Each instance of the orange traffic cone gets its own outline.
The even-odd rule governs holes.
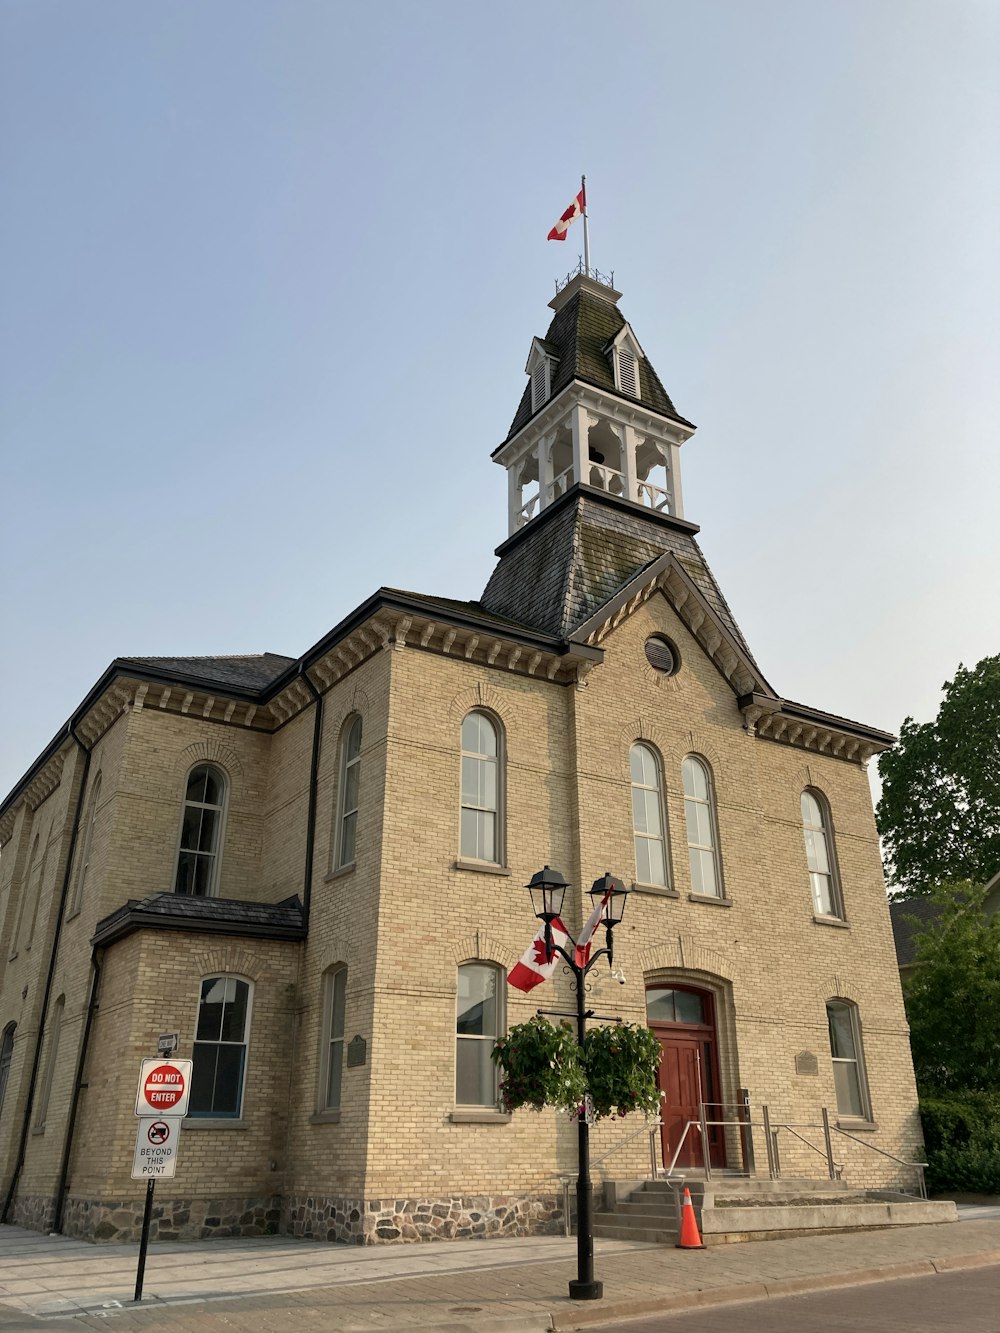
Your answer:
[[[680,1236],[675,1248],[698,1249],[706,1248],[703,1243],[700,1235],[690,1194],[689,1188],[685,1186],[683,1193]]]

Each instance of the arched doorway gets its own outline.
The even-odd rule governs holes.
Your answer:
[[[706,1120],[723,1119],[721,1106],[715,998],[711,992],[697,987],[671,983],[647,987],[647,1022],[661,1045],[662,1057],[657,1079],[661,1093],[661,1143],[664,1166],[669,1165],[684,1136],[677,1166],[691,1168],[704,1167],[704,1153],[700,1129],[693,1126],[684,1134],[686,1124],[700,1119],[700,1103],[706,1103]],[[723,1126],[708,1126],[709,1161],[713,1168],[726,1166]]]

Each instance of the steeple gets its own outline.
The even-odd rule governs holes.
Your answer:
[[[492,457],[507,470],[509,536],[531,522],[577,483],[675,518],[684,518],[679,459],[680,447],[696,428],[678,414],[618,304],[621,293],[592,269],[571,275],[549,304],[554,313],[545,337],[532,340],[525,369],[528,381],[507,437]]]

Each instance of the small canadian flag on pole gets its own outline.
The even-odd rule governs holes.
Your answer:
[[[507,978],[508,984],[524,992],[528,992],[539,984],[550,979],[555,970],[558,955],[554,946],[548,951],[545,941],[544,925],[520,960],[510,971]],[[551,923],[551,931],[553,946],[558,944],[564,947],[573,943],[560,918],[556,917]]]
[[[569,227],[576,218],[585,215],[586,203],[585,176],[581,189],[571,204],[563,213],[547,235],[548,240],[564,241]]]

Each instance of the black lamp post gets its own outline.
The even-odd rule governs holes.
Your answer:
[[[613,928],[621,922],[628,892],[621,880],[607,873],[594,882],[590,895],[595,907],[603,907],[600,922],[605,927],[605,946],[587,957],[581,949],[571,954],[552,939],[552,922],[561,915],[567,882],[561,874],[547,866],[533,876],[528,886],[536,917],[544,922],[547,957],[557,951],[572,973],[576,999],[577,1040],[581,1049],[585,1040],[586,1020],[594,1012],[585,1008],[585,978],[600,958],[607,955],[609,966],[613,963]],[[592,1220],[592,1187],[589,1159],[589,1125],[585,1114],[581,1114],[578,1123],[578,1142],[579,1162],[577,1188],[578,1276],[568,1284],[571,1299],[586,1300],[600,1299],[603,1294],[603,1284],[594,1278]]]

